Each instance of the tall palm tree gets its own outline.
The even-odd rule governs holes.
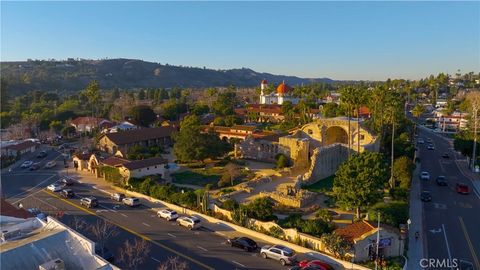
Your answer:
[[[341,103],[346,110],[347,111],[348,123],[348,145],[349,149],[353,148],[352,147],[351,142],[351,118],[352,108],[355,101],[355,90],[352,86],[347,86],[340,91],[341,93],[341,97],[340,99]]]
[[[357,152],[360,153],[360,114],[360,107],[366,104],[366,93],[367,95],[366,89],[362,86],[361,86],[359,87],[354,88],[353,105],[354,105],[356,109],[357,125],[358,130],[357,131]]]

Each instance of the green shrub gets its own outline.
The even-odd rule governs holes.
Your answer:
[[[239,206],[238,202],[233,199],[228,199],[224,201],[222,205],[222,209],[223,208],[227,210],[229,210],[231,211],[239,207]]]
[[[389,203],[380,202],[372,206],[368,212],[371,221],[377,221],[378,211],[380,214],[380,218],[381,222],[398,228],[400,224],[405,224],[408,218],[408,203],[401,201],[393,201]]]

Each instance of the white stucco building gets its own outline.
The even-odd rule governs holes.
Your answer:
[[[262,80],[261,85],[260,104],[277,104],[282,105],[285,101],[289,101],[293,104],[298,104],[300,100],[300,98],[293,97],[291,93],[293,89],[289,86],[283,82],[277,87],[276,92],[273,92],[269,94],[265,94],[264,90],[265,91],[268,85],[267,81],[266,80]]]

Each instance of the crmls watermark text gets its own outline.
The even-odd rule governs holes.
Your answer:
[[[458,259],[440,259],[428,258],[430,259],[422,258],[419,263],[422,268],[430,269],[449,268],[456,268],[460,265]]]

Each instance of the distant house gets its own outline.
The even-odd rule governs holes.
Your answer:
[[[27,140],[22,142],[14,144],[11,144],[1,148],[1,155],[4,156],[14,157],[24,155],[22,154],[30,153],[34,152],[37,148],[38,144],[30,140]]]
[[[123,131],[132,130],[139,128],[140,127],[128,121],[125,121],[121,123],[108,128],[106,128],[102,130],[102,133],[110,133]]]
[[[80,133],[85,132],[90,132],[94,129],[97,128],[101,129],[113,127],[114,123],[108,120],[103,118],[91,117],[77,117],[71,121],[71,126],[75,127],[76,131]]]
[[[354,252],[354,261],[356,262],[369,260],[371,254],[375,254],[377,247],[377,236],[378,228],[376,223],[366,221],[362,220],[335,230],[336,234],[341,236],[353,244]],[[390,257],[400,256],[403,254],[404,246],[404,240],[400,233],[399,229],[397,229],[388,225],[380,224],[378,252],[379,256]]]
[[[74,168],[77,170],[86,171],[90,171],[89,162],[91,155],[92,154],[86,153],[83,153],[79,154],[75,154],[72,159],[73,159]]]
[[[128,153],[129,148],[135,146],[145,146],[145,147],[157,145],[164,145],[162,146],[170,145],[172,141],[171,138],[172,134],[176,129],[172,127],[166,126],[168,127],[145,128],[112,133],[102,134],[97,145],[97,149],[104,151],[111,154],[115,154],[119,150],[123,153]]]

